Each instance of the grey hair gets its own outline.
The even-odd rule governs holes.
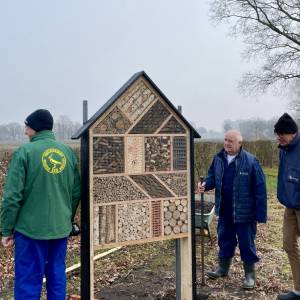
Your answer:
[[[228,131],[224,134],[226,135],[227,134],[233,134],[236,138],[239,143],[242,143],[243,142],[243,138],[241,133],[240,132],[240,131],[233,129]]]

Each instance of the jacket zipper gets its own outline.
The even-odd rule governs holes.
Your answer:
[[[240,162],[238,167],[238,159],[242,160],[240,159],[242,158],[236,158],[234,162],[235,162],[235,177],[233,183],[233,219],[234,223],[236,222],[236,218],[235,205],[236,207],[235,203],[236,203],[235,199],[236,197],[235,198],[236,192],[235,192],[236,190],[236,180],[238,180],[239,171],[240,171],[241,162]]]
[[[220,209],[222,201],[223,201],[222,196],[222,184],[224,172],[224,163],[222,159],[221,160],[222,171],[221,178],[221,183],[220,196],[221,200],[220,203],[219,210],[218,214],[220,211]]]

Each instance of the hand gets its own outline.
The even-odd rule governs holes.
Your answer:
[[[11,236],[3,237],[2,238],[2,244],[5,248],[12,247],[14,244],[14,239],[12,234]]]
[[[72,223],[72,230],[69,236],[78,236],[80,233],[80,229],[77,223]]]
[[[197,191],[199,193],[204,193],[205,189],[205,184],[207,183],[203,182],[204,183],[198,182],[198,186]]]

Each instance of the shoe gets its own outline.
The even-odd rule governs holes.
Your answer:
[[[295,294],[295,293],[291,291],[287,293],[285,293],[278,295],[277,300],[300,300],[300,295]]]
[[[243,266],[244,266],[245,278],[245,279],[242,286],[244,290],[245,289],[253,289],[255,285],[256,279],[255,268],[255,264],[248,264],[244,263]]]
[[[219,260],[219,264],[216,270],[217,271],[211,271],[206,273],[209,278],[212,279],[216,279],[218,278],[227,276],[228,274],[231,263],[231,258],[229,259],[221,259]]]

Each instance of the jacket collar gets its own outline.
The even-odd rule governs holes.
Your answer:
[[[223,159],[223,158],[227,159],[227,153],[223,147],[218,153],[217,156],[218,156]],[[241,155],[243,151],[243,150],[242,146],[241,146],[239,151],[236,156],[236,158],[239,158]]]
[[[50,139],[55,140],[55,137],[53,132],[49,130],[46,130],[38,132],[31,138],[30,142],[33,142],[39,140],[46,139]]]
[[[292,141],[291,143],[285,146],[280,146],[279,144],[278,148],[282,149],[287,151],[293,148],[299,144],[300,140],[300,134],[298,133]]]

